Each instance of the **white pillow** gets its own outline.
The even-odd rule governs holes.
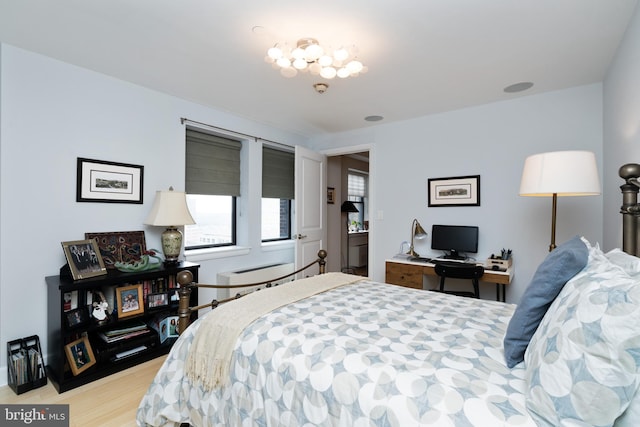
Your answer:
[[[626,410],[640,383],[640,335],[637,330],[640,323],[640,289],[639,282],[611,263],[597,247],[590,247],[588,266],[568,282],[550,307],[533,337],[525,354],[527,390],[527,407],[535,421],[540,425],[556,426],[567,425],[610,426]]]
[[[640,277],[640,258],[634,256],[626,253],[618,248],[610,251],[605,254],[606,257],[611,263],[620,267],[628,274],[633,277]]]

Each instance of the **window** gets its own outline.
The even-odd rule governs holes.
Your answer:
[[[294,153],[263,145],[262,177],[262,200],[261,223],[261,237],[263,242],[267,241],[286,240],[291,238],[291,202],[294,197]]]
[[[187,203],[196,224],[185,226],[185,249],[196,249],[232,245],[236,245],[236,199],[240,194],[240,153],[242,142],[218,135],[211,134],[198,130],[187,128],[186,133],[186,183]]]
[[[348,213],[348,220],[350,225],[355,225],[357,229],[363,229],[366,221],[368,221],[367,203],[368,181],[368,174],[354,170],[350,170],[348,174],[348,200],[352,202],[358,210],[358,212]]]

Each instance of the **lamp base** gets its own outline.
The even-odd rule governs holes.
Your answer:
[[[420,255],[414,250],[413,246],[411,246],[409,251],[405,254],[416,258],[420,257]]]
[[[171,226],[164,231],[161,236],[161,242],[166,264],[173,264],[178,263],[181,251],[182,243],[182,235],[181,231],[176,228]]]

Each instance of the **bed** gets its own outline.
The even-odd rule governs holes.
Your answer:
[[[325,273],[259,291],[219,306],[184,329],[141,402],[136,417],[140,426],[306,426],[317,425],[340,426],[559,426],[633,426],[640,417],[640,285],[640,258],[636,257],[640,165],[625,165],[619,170],[623,180],[623,248],[605,252],[578,235],[557,247],[539,266],[518,305],[400,287],[341,273]],[[218,331],[226,328],[237,329],[229,337]]]

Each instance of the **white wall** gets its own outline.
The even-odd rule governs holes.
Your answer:
[[[173,186],[178,190],[184,190],[184,131],[180,116],[292,145],[306,143],[302,138],[183,100],[156,92],[7,45],[0,46],[0,245],[0,343],[37,333],[46,349],[46,291],[45,276],[56,275],[65,261],[60,242],[83,239],[86,232],[145,230],[148,247],[160,248],[159,236],[163,229],[144,226],[143,222],[154,200],[155,191]],[[239,268],[293,260],[292,245],[261,250],[258,229],[260,222],[260,176],[261,148],[252,142],[243,154],[245,160],[242,187],[243,196],[239,209],[239,244],[252,248],[248,255],[202,261],[200,282],[215,283],[217,273]],[[144,165],[144,204],[76,203],[76,161],[77,157]],[[6,369],[6,353],[1,351],[0,365]],[[201,301],[210,301],[211,296],[201,293]],[[0,381],[7,381],[4,373]]]
[[[608,249],[621,246],[622,242],[621,216],[619,210],[622,200],[619,188],[623,183],[618,174],[618,169],[625,163],[640,163],[640,7],[637,7],[626,33],[604,81],[604,189],[604,205],[606,209],[604,213],[604,246]]]
[[[371,256],[370,274],[376,280],[384,280],[384,261],[397,253],[401,242],[409,239],[411,221],[415,216],[427,230],[435,223],[473,225],[480,226],[480,243],[477,258],[481,260],[503,248],[513,249],[516,275],[512,284],[507,290],[507,300],[514,303],[518,301],[538,265],[547,254],[550,238],[551,200],[546,198],[528,198],[517,196],[524,159],[530,154],[554,150],[577,149],[594,151],[600,164],[602,160],[602,85],[594,84],[562,91],[530,96],[403,122],[379,125],[364,130],[316,139],[312,144],[317,151],[352,145],[372,144],[376,150],[369,169],[376,183],[372,190],[376,204],[370,210]],[[561,198],[558,203],[558,220],[556,242],[561,243],[579,233],[594,242],[602,242],[602,196],[588,197]],[[481,175],[481,207],[427,207],[427,178],[473,175]],[[415,246],[420,255],[431,256],[430,240],[426,239]],[[482,293],[484,298],[495,298],[495,286],[482,286]]]

